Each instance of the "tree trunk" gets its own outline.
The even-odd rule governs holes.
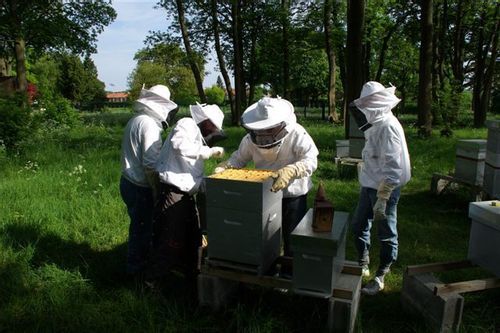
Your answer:
[[[285,99],[290,100],[289,80],[290,82],[289,66],[290,68],[289,59],[289,43],[288,39],[289,27],[289,18],[290,4],[289,0],[282,0],[282,43],[283,65],[283,94]]]
[[[16,62],[17,84],[17,92],[25,92],[27,88],[26,66],[25,53],[25,40],[21,37],[17,37],[15,40],[15,50]]]
[[[483,84],[485,68],[485,61],[486,53],[484,45],[484,29],[478,29],[478,33],[476,53],[475,60],[474,81],[473,88],[473,99],[472,103],[474,114],[474,127],[478,128],[483,126],[486,114],[482,115],[481,98],[481,93],[483,88]],[[486,14],[483,8],[480,19],[480,26],[484,28],[485,18]]]
[[[354,0],[349,0],[347,12],[347,30],[346,53],[346,84],[345,88],[346,104],[347,105],[356,98],[358,98],[363,84],[362,68],[363,62],[363,54],[362,41],[364,21],[364,1]],[[345,118],[345,137],[349,138],[349,127],[350,123],[349,114],[346,107]]]
[[[336,82],[336,64],[335,53],[332,41],[332,15],[334,8],[333,0],[325,0],[324,5],[324,21],[325,41],[326,51],[328,59],[329,68],[328,103],[329,121],[336,123],[339,121],[337,112],[336,111],[335,88]]]
[[[419,70],[419,90],[417,106],[418,112],[418,116],[419,134],[425,137],[429,137],[432,132],[432,117],[431,113],[432,103],[432,55],[433,25],[432,18],[433,0],[421,0],[421,20],[420,24],[421,28],[420,63]]]
[[[248,105],[250,105],[254,102],[255,96],[255,76],[256,60],[256,56],[257,38],[259,29],[258,28],[261,24],[260,17],[252,16],[255,20],[251,23],[250,40],[250,47],[249,64],[248,83],[249,87],[248,100]],[[251,1],[250,4],[251,6],[250,11],[255,13],[255,2]]]
[[[234,58],[235,93],[235,113],[231,123],[234,125],[240,125],[240,117],[245,106],[246,102],[246,90],[244,77],[243,52],[242,31],[241,4],[240,0],[233,0],[232,5],[232,28],[233,36]]]
[[[185,17],[184,5],[182,0],[176,0],[177,9],[178,13],[178,19],[180,28],[189,64],[193,73],[195,79],[196,85],[200,99],[201,103],[206,103],[206,98],[203,87],[203,83],[200,71],[196,62],[194,53],[191,47],[190,41],[188,33],[186,24]]]
[[[375,81],[376,81],[380,82],[382,73],[385,63],[385,55],[387,51],[389,41],[393,34],[397,29],[398,27],[398,23],[396,23],[388,32],[384,37],[383,40],[382,46],[380,51],[378,69],[376,74]]]
[[[228,97],[232,118],[234,115],[234,99],[233,92],[230,79],[227,71],[225,61],[223,56],[222,51],[220,40],[219,23],[217,13],[217,0],[211,0],[211,6],[212,26],[213,30],[215,47],[218,60],[219,66],[224,82],[226,88],[226,92]]]
[[[474,126],[479,127],[483,126],[486,120],[487,112],[489,107],[491,96],[491,92],[494,72],[496,63],[498,43],[498,36],[500,20],[498,18],[499,4],[497,4],[493,22],[496,22],[484,54],[484,59],[482,62],[485,71],[482,84],[482,91],[478,92],[480,95],[479,104],[474,111]],[[491,46],[491,51],[489,64],[486,66],[486,60],[490,44]]]

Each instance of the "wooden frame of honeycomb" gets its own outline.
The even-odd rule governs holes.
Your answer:
[[[222,172],[208,176],[210,178],[231,180],[242,181],[259,182],[263,182],[269,178],[270,178],[273,171],[267,170],[245,169],[227,169]]]

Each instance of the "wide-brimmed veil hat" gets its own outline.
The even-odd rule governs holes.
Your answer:
[[[213,104],[200,104],[196,101],[196,105],[190,105],[190,110],[191,116],[196,123],[198,124],[207,119],[208,119],[220,130],[222,130],[224,115],[221,109],[217,105]]]
[[[354,104],[362,111],[374,112],[387,111],[393,108],[401,101],[395,94],[396,87],[392,86],[385,88],[381,83],[374,81],[369,81],[363,85],[362,90],[358,99],[354,100]]]
[[[293,105],[288,101],[279,97],[278,98],[264,97],[257,102],[249,106],[242,115],[241,120],[242,126],[250,130],[261,130],[271,128],[283,122],[290,124],[296,121]]]
[[[164,85],[156,85],[148,89],[142,88],[140,94],[139,98],[135,101],[135,109],[140,112],[146,113],[157,120],[161,122],[166,120],[170,112],[178,107],[177,104],[170,100],[170,90]]]

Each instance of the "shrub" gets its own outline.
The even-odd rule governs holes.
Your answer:
[[[4,146],[7,153],[13,153],[18,147],[20,142],[29,134],[31,109],[27,106],[28,104],[25,96],[18,95],[13,98],[11,97],[7,99],[0,98],[0,143]]]
[[[215,85],[211,87],[206,89],[205,88],[205,92],[208,104],[214,104],[221,105],[224,103],[225,93],[223,89]]]
[[[79,120],[78,115],[76,111],[68,100],[62,97],[55,97],[54,99],[45,103],[45,110],[43,110],[43,117],[45,121],[55,122],[57,126],[58,125],[65,125],[72,126],[76,124]]]

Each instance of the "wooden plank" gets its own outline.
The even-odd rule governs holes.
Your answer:
[[[434,295],[443,295],[457,293],[465,293],[469,292],[480,291],[489,289],[500,288],[500,278],[489,278],[487,279],[482,279],[466,281],[444,284],[436,284],[434,287]]]
[[[357,264],[354,265],[344,264],[342,271],[342,274],[346,274],[362,276],[362,267]]]
[[[411,265],[406,267],[406,273],[408,276],[432,272],[440,272],[458,269],[474,267],[476,266],[468,260],[462,260],[460,261],[441,262],[435,263],[426,264],[418,265]]]
[[[262,276],[252,275],[240,272],[220,269],[204,266],[202,269],[202,273],[213,276],[235,281],[247,283],[273,288],[292,289],[292,284],[291,280],[284,279],[276,277],[268,276]]]

